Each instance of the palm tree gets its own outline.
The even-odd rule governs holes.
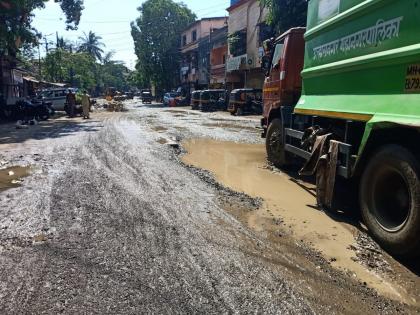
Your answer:
[[[61,37],[57,36],[56,48],[71,52],[73,44],[68,40],[64,39],[64,37]]]
[[[102,59],[102,54],[104,51],[100,48],[105,46],[102,42],[101,43],[102,37],[96,35],[94,32],[90,31],[87,35],[84,31],[84,37],[79,37],[79,40],[81,40],[81,43],[78,49],[79,52],[83,52],[87,53],[93,57],[94,58],[100,60]]]
[[[124,64],[124,62],[119,60],[113,60],[114,54],[115,56],[115,52],[116,51],[112,50],[108,52],[102,58],[102,64],[105,66],[122,65]]]
[[[105,65],[115,62],[111,59],[114,57],[115,53],[116,52],[112,50],[112,51],[107,52],[103,58],[102,59],[103,64]]]

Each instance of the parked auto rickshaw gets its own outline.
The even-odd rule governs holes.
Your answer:
[[[141,95],[142,99],[142,103],[145,104],[152,104],[152,93],[150,91],[146,90],[142,91]]]
[[[228,110],[232,115],[236,115],[238,116],[246,114],[251,114],[262,115],[262,89],[236,89],[231,92],[230,97],[229,103]]]
[[[191,106],[193,110],[198,110],[200,105],[200,100],[201,92],[203,91],[199,90],[196,90],[198,91],[193,91],[191,97]]]
[[[134,98],[134,93],[130,91],[126,92],[125,93],[125,94],[128,100],[133,100]]]
[[[222,111],[226,110],[227,106],[226,101],[226,91],[221,89],[217,90],[206,90],[202,92],[200,99],[200,107],[201,111],[217,111],[221,110]]]

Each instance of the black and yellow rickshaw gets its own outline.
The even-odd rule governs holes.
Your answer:
[[[244,88],[246,89],[236,89],[231,92],[229,101],[228,110],[232,115],[236,115],[238,116],[246,114],[254,114],[258,115],[262,114],[262,90],[260,89]]]
[[[222,111],[226,110],[227,106],[226,101],[226,91],[222,89],[219,89],[215,90],[206,90],[202,92],[200,99],[200,107],[201,111]]]
[[[193,110],[198,110],[200,106],[200,102],[201,90],[195,90],[197,91],[193,91],[191,95],[191,106]]]

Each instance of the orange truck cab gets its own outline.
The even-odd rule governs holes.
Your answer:
[[[304,64],[304,59],[305,43],[304,38],[305,28],[293,28],[288,31],[276,39],[272,39],[264,42],[265,55],[263,59],[263,69],[269,69],[264,83],[263,96],[263,116],[261,124],[264,131],[262,136],[265,137],[271,118],[279,114],[280,106],[292,106],[296,104],[301,96],[302,84],[301,72]]]

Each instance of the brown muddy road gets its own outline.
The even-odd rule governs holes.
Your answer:
[[[131,102],[128,112],[117,114],[95,113],[93,121],[68,120],[64,118],[19,132],[0,125],[0,167],[31,166],[31,174],[0,194],[0,314],[90,314],[187,313],[370,314],[419,313],[418,298],[419,277],[393,260],[374,246],[363,233],[361,238],[352,224],[344,224],[310,208],[313,203],[310,184],[293,180],[285,174],[267,169],[258,132],[254,129],[259,117],[237,118],[224,113],[201,113],[183,109],[172,110]],[[365,253],[375,253],[372,267],[367,267],[356,260]],[[172,148],[174,142],[183,143],[184,149]],[[353,252],[342,247],[351,244]]]

